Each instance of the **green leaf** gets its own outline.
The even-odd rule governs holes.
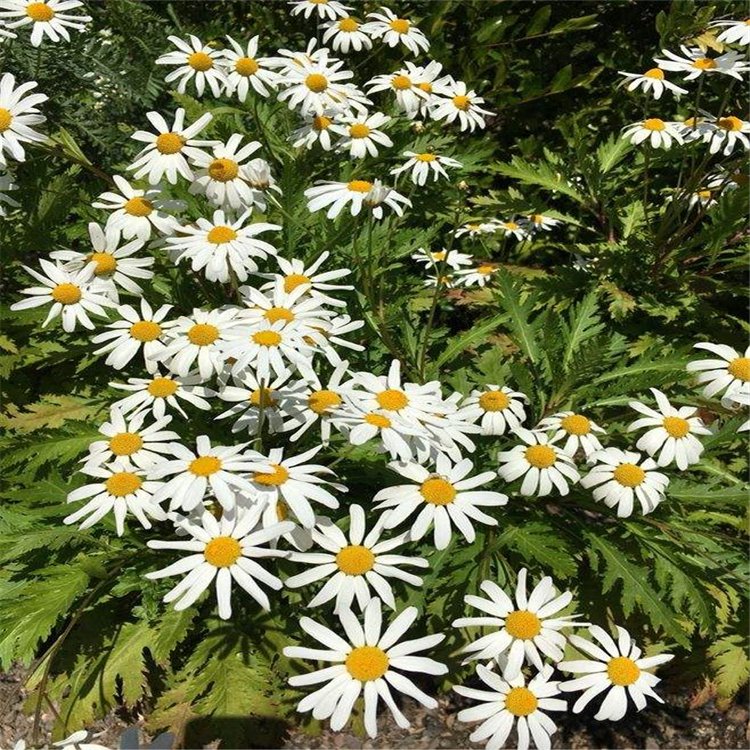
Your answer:
[[[516,552],[530,564],[540,566],[545,570],[563,578],[571,578],[577,570],[577,563],[572,551],[561,539],[559,534],[550,525],[540,522],[531,522],[520,526],[514,526],[507,529],[501,534],[497,541],[498,547],[507,547]]]
[[[484,341],[488,335],[494,331],[507,320],[508,315],[504,313],[483,320],[473,326],[470,330],[463,333],[450,339],[442,353],[438,358],[435,367],[438,369],[449,363],[468,348]]]
[[[572,310],[568,321],[560,320],[565,338],[565,345],[562,360],[563,369],[567,371],[574,357],[585,343],[601,333],[604,329],[604,325],[597,313],[598,297],[596,289],[590,293],[577,305]]]
[[[533,364],[537,362],[540,356],[540,352],[536,339],[536,332],[529,320],[530,310],[528,303],[522,303],[519,288],[514,283],[510,275],[504,271],[497,273],[497,286],[500,292],[499,299],[500,304],[506,311],[508,318],[508,323],[514,342]]]
[[[711,659],[711,664],[716,673],[715,681],[719,694],[726,699],[733,698],[750,679],[750,645],[746,636],[740,635],[730,635],[719,640],[708,648],[708,653]]]
[[[565,195],[579,203],[585,203],[585,198],[570,181],[568,177],[544,162],[532,164],[519,157],[514,157],[510,163],[500,163],[491,168],[504,175],[518,180],[525,184],[534,185]]]

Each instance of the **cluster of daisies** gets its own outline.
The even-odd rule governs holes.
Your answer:
[[[648,117],[627,127],[622,134],[634,144],[648,143],[653,148],[669,149],[674,143],[681,144],[699,141],[706,143],[711,154],[722,153],[728,157],[738,144],[746,150],[750,147],[750,123],[735,114],[724,112],[715,115],[699,110],[690,117],[680,121],[669,121],[656,117]],[[654,57],[656,66],[642,73],[619,72],[625,78],[622,82],[630,91],[640,89],[658,101],[666,90],[678,98],[689,91],[666,78],[668,73],[684,74],[683,84],[698,81],[701,86],[705,77],[718,77],[726,87],[731,78],[742,82],[750,67],[744,53],[732,49],[711,58],[701,47],[690,47],[683,45],[678,53],[662,49],[662,57]],[[708,26],[722,29],[716,40],[725,45],[750,45],[750,28],[745,20],[717,20]]]

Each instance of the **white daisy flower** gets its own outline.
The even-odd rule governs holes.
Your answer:
[[[706,384],[702,392],[705,397],[710,398],[722,392],[726,398],[735,393],[750,393],[750,346],[741,354],[732,347],[722,344],[703,343],[694,344],[694,348],[705,349],[720,358],[707,359],[690,362],[686,368],[688,372],[699,372],[696,378],[697,384]]]
[[[461,280],[449,272],[444,274],[428,276],[423,281],[424,286],[433,289],[439,285],[442,288],[449,289],[453,289],[461,285]]]
[[[498,225],[492,221],[483,222],[470,222],[458,228],[454,231],[454,236],[459,237],[463,235],[467,235],[471,238],[475,238],[482,235],[495,233],[498,229]]]
[[[478,96],[474,90],[469,90],[464,82],[451,80],[446,83],[434,86],[434,94],[439,97],[431,111],[431,117],[436,120],[444,120],[451,123],[458,119],[461,131],[469,130],[473,132],[477,127],[484,128],[486,124],[486,117],[494,114],[480,106],[486,103],[484,99]]]
[[[457,272],[457,276],[461,284],[465,286],[472,286],[477,285],[482,288],[486,285],[491,282],[492,278],[499,270],[500,267],[490,262],[479,263],[475,268],[462,269]]]
[[[41,93],[29,94],[38,84],[34,80],[15,86],[16,79],[12,74],[6,72],[0,78],[0,166],[7,165],[6,154],[16,161],[25,161],[24,143],[40,143],[47,140],[46,136],[35,131],[32,126],[45,122],[47,118],[39,112],[37,105],[47,101],[48,97]]]
[[[380,12],[367,14],[367,20],[362,29],[374,39],[382,39],[383,43],[392,48],[402,44],[415,56],[428,51],[430,47],[427,37],[409,20],[398,16],[386,7],[381,7]]]
[[[112,300],[93,287],[94,270],[95,266],[92,262],[78,271],[71,271],[42,258],[40,264],[44,275],[26,266],[22,267],[43,285],[20,290],[28,297],[11,305],[11,310],[23,310],[51,303],[52,305],[42,327],[61,314],[63,330],[71,333],[75,328],[77,323],[90,330],[94,330],[95,326],[89,317],[89,313],[106,317],[105,307],[113,306]]]
[[[398,108],[405,113],[407,117],[411,119],[415,118],[424,104],[432,100],[431,83],[425,80],[424,69],[406,61],[406,67],[389,74],[377,75],[367,82],[370,94],[387,90],[395,93]]]
[[[183,95],[186,91],[188,82],[193,81],[198,97],[202,96],[207,84],[215,98],[220,97],[228,82],[226,73],[221,64],[224,55],[223,51],[214,49],[208,45],[204,45],[197,37],[191,34],[188,41],[183,40],[171,34],[168,39],[177,49],[162,55],[155,60],[157,65],[177,66],[165,78],[166,83],[177,81],[177,91]]]
[[[434,544],[437,549],[445,549],[451,541],[451,525],[455,526],[470,544],[477,538],[471,521],[493,526],[498,524],[497,520],[484,513],[479,507],[495,507],[505,505],[509,498],[502,493],[475,489],[497,478],[496,471],[483,472],[475,476],[469,476],[473,470],[473,463],[467,458],[454,464],[443,454],[437,456],[435,472],[430,471],[417,463],[405,463],[391,462],[388,467],[415,483],[382,489],[374,496],[375,510],[386,512],[383,517],[384,528],[394,528],[409,518],[415,511],[419,510],[410,531],[411,541],[418,541],[434,525]]]
[[[374,157],[378,156],[378,145],[389,148],[393,146],[393,142],[380,128],[393,118],[379,112],[370,114],[364,112],[353,114],[341,114],[331,127],[331,131],[339,135],[340,139],[337,144],[337,151],[348,151],[352,158],[365,158],[368,154]]]
[[[567,438],[561,450],[573,457],[581,448],[587,458],[596,451],[602,449],[602,445],[594,433],[605,434],[605,430],[595,423],[588,416],[571,411],[562,411],[540,420],[536,430],[553,431],[552,442],[556,442],[563,438]]]
[[[688,204],[689,208],[693,209],[697,207],[705,211],[706,211],[718,205],[718,202],[714,196],[713,191],[707,188],[700,188],[700,189],[691,193],[688,198]],[[670,195],[668,199],[673,198]]]
[[[118,286],[133,295],[142,296],[143,290],[134,279],[152,279],[155,273],[149,268],[156,260],[152,257],[131,257],[143,247],[143,241],[137,238],[120,246],[120,229],[108,223],[104,229],[97,223],[89,222],[88,229],[93,252],[85,253],[69,250],[55,251],[49,254],[52,259],[64,262],[66,267],[72,270],[81,270],[91,263],[95,263],[92,289],[112,297],[116,303],[119,297]]]
[[[607,448],[592,454],[589,461],[594,462],[593,468],[580,480],[581,486],[587,489],[594,487],[593,496],[595,500],[602,501],[610,508],[617,507],[617,514],[619,518],[629,517],[633,511],[634,499],[639,500],[644,515],[652,512],[665,497],[665,490],[669,482],[668,476],[656,471],[658,465],[650,458],[643,459],[639,453],[621,450],[617,448]]]
[[[97,734],[93,734],[86,730],[80,730],[59,741],[51,743],[51,746],[55,748],[61,748],[61,750],[109,750],[102,745],[90,743],[90,740],[97,736],[101,736],[101,733]],[[14,746],[13,750],[25,750],[26,746],[24,741],[21,740]]]
[[[511,219],[512,220],[500,221],[495,222],[498,231],[502,233],[504,237],[513,237],[519,241],[523,241],[529,237],[529,233],[523,221],[516,222],[515,220]]]
[[[416,253],[412,254],[411,258],[428,266],[436,266],[442,263],[454,270],[457,270],[463,266],[472,265],[473,261],[473,255],[462,253],[452,249],[448,250],[444,248],[439,251],[429,251],[424,248],[419,248]]]
[[[303,14],[305,19],[309,19],[314,12],[321,19],[325,19],[334,20],[339,17],[346,17],[352,8],[343,4],[337,0],[291,0],[288,4],[292,6],[291,14],[294,16]]]
[[[421,586],[422,578],[399,568],[406,566],[428,568],[429,564],[425,559],[392,554],[393,550],[409,541],[407,533],[380,542],[383,529],[380,522],[376,523],[370,531],[366,534],[365,513],[361,506],[354,504],[349,509],[350,521],[348,538],[330,519],[321,519],[312,531],[313,541],[326,552],[292,553],[291,561],[311,564],[310,569],[286,579],[285,586],[292,588],[306,586],[327,578],[327,582],[306,606],[311,607],[321,606],[335,598],[334,615],[345,609],[351,609],[354,601],[362,611],[372,598],[370,587],[390,609],[395,609],[396,605],[392,589],[387,579],[394,578],[415,586]]]
[[[263,222],[257,223],[247,223],[252,214],[247,210],[234,220],[229,220],[222,209],[214,211],[212,219],[199,218],[195,224],[179,226],[175,235],[165,239],[176,264],[189,259],[193,271],[203,271],[208,281],[229,282],[232,273],[242,282],[246,281],[249,273],[257,271],[256,259],[264,259],[277,253],[276,248],[268,242],[257,239],[257,235],[270,231],[278,231],[282,226]]]
[[[652,427],[636,442],[636,448],[644,450],[653,458],[658,452],[657,465],[663,468],[674,462],[680,470],[685,470],[689,465],[697,463],[704,449],[696,435],[710,435],[711,431],[706,428],[700,418],[695,416],[698,407],[682,407],[678,409],[672,406],[664,393],[654,388],[650,388],[658,406],[658,411],[636,401],[629,402],[630,407],[646,417],[638,419],[628,426],[628,431],[638,430],[644,427]]]
[[[135,468],[125,459],[118,459],[109,465],[96,467],[92,466],[83,467],[80,471],[99,480],[95,483],[82,486],[69,493],[67,497],[67,503],[88,500],[84,505],[63,519],[63,523],[71,525],[85,518],[79,528],[83,530],[92,526],[109,513],[113,513],[118,536],[123,536],[125,519],[129,512],[135,516],[143,528],[151,529],[150,519],[165,520],[166,516],[154,496],[164,483],[145,478],[144,472]]]
[[[248,472],[267,471],[270,466],[263,456],[255,451],[246,450],[248,442],[232,446],[212,446],[208,435],[199,435],[196,440],[196,453],[179,443],[170,443],[170,450],[175,459],[163,461],[150,469],[149,478],[160,479],[173,475],[157,492],[156,499],[160,502],[165,499],[170,499],[170,511],[178,509],[190,511],[201,503],[208,491],[215,497],[225,510],[235,509],[235,491],[253,492],[253,484],[246,476]]]
[[[163,429],[171,422],[172,417],[168,416],[158,419],[151,424],[144,426],[146,412],[141,412],[126,419],[116,405],[110,408],[110,420],[100,426],[99,431],[107,439],[95,441],[89,445],[89,454],[82,460],[85,468],[96,467],[113,460],[119,459],[128,460],[140,469],[146,469],[164,460],[161,454],[170,452],[169,441],[179,440],[180,436],[175,432]]]
[[[717,28],[720,27],[726,27],[716,37],[717,41],[727,44],[731,44],[750,45],[750,24],[747,20],[716,20],[709,23],[709,27]]]
[[[191,182],[194,178],[192,169],[188,165],[187,158],[199,158],[203,153],[199,147],[215,146],[217,141],[201,141],[194,138],[212,119],[212,114],[208,111],[188,127],[184,125],[185,112],[184,108],[177,108],[172,128],[158,112],[148,112],[146,115],[156,131],[157,135],[144,131],[137,131],[130,137],[146,144],[128,169],[135,172],[134,178],[139,179],[147,175],[150,185],[156,185],[164,176],[171,185],[176,183],[178,174]]]
[[[379,599],[373,598],[364,610],[364,627],[350,610],[342,610],[338,615],[347,640],[326,627],[306,617],[300,618],[300,625],[305,632],[324,646],[324,650],[301,647],[285,647],[283,652],[286,657],[331,662],[330,666],[302,675],[290,677],[289,684],[296,687],[326,683],[308,695],[297,706],[298,712],[312,711],[313,717],[319,720],[330,719],[331,730],[338,731],[344,727],[359,696],[364,693],[364,726],[370,738],[377,735],[377,705],[380,698],[387,705],[399,727],[409,728],[409,722],[397,706],[390,689],[406,694],[430,710],[437,707],[437,701],[424,693],[401,671],[433,675],[443,675],[449,670],[445,665],[431,659],[413,654],[435,647],[446,636],[439,634],[398,642],[419,616],[417,607],[409,607],[396,616],[383,633],[382,626],[382,606]]]
[[[289,71],[304,65],[325,64],[329,57],[330,50],[325,47],[318,47],[318,39],[314,37],[309,39],[305,51],[282,49],[278,50],[278,57],[268,58],[267,65],[280,71],[280,75],[284,75]]]
[[[267,465],[264,469],[256,470],[250,479],[252,486],[251,492],[262,503],[275,507],[282,499],[302,526],[310,529],[317,523],[311,502],[319,503],[330,509],[337,509],[340,503],[323,485],[328,485],[339,492],[346,492],[347,488],[343,485],[323,479],[320,474],[329,475],[335,478],[335,472],[322,465],[305,463],[319,452],[323,446],[317,446],[299,455],[283,458],[283,448],[272,449],[264,460]]]
[[[310,149],[318,142],[324,150],[329,151],[334,147],[331,138],[331,129],[337,115],[340,115],[340,110],[336,109],[329,109],[318,115],[308,115],[305,120],[304,124],[293,132],[290,139],[295,149],[303,147]]]
[[[715,128],[705,118],[697,117],[690,117],[675,123],[679,130],[685,142],[690,143],[699,140],[704,140],[708,134],[715,132]]]
[[[121,176],[114,175],[113,179],[119,193],[109,191],[102,194],[91,205],[96,208],[112,211],[107,220],[107,229],[111,228],[121,231],[124,240],[139,239],[143,244],[151,238],[153,228],[163,235],[171,235],[179,223],[169,212],[182,210],[185,206],[184,202],[165,198],[162,190],[156,187],[145,189],[136,189]]]
[[[142,299],[140,303],[140,315],[131,305],[122,305],[115,309],[121,319],[107,325],[110,330],[97,334],[91,341],[95,344],[104,344],[94,354],[108,354],[105,364],[119,370],[123,368],[142,350],[146,370],[150,373],[156,372],[157,367],[154,357],[165,348],[165,334],[174,324],[164,320],[173,306],[163,304],[155,313],[146,300]]]
[[[110,382],[110,387],[131,392],[129,395],[112,405],[125,414],[145,412],[150,410],[155,418],[160,419],[166,414],[168,406],[174,409],[187,419],[188,417],[178,401],[183,400],[202,410],[208,410],[212,407],[205,397],[215,396],[215,392],[200,385],[202,379],[198,376],[177,377],[156,371],[151,378],[129,378],[127,384]]]
[[[670,653],[641,658],[642,652],[624,628],[617,626],[618,638],[616,643],[602,627],[591,625],[588,632],[598,644],[575,635],[570,636],[571,643],[578,649],[593,658],[560,662],[558,669],[575,673],[584,673],[585,676],[560,683],[559,688],[565,692],[583,691],[572,708],[574,713],[580,713],[591,700],[606,691],[606,695],[595,717],[598,720],[618,721],[627,713],[629,695],[639,712],[646,706],[648,696],[663,704],[663,700],[652,690],[661,680],[646,670],[669,661],[674,657]]]
[[[324,181],[304,191],[305,196],[308,200],[308,211],[314,212],[328,207],[326,215],[329,219],[335,219],[349,203],[351,216],[356,216],[361,212],[363,207],[373,207],[373,216],[378,219],[382,218],[383,212],[379,204],[384,202],[400,216],[403,212],[402,205],[412,205],[409,200],[392,189],[382,187],[378,181],[372,182],[360,179],[355,179],[348,182]],[[386,191],[384,195],[380,193]]]
[[[0,173],[0,217],[6,216],[6,212],[5,205],[14,208],[20,207],[21,204],[9,195],[9,192],[17,190],[18,186],[14,181],[11,175]]]
[[[260,586],[259,582],[275,591],[282,589],[282,581],[262,566],[258,559],[286,557],[288,553],[267,547],[267,543],[289,530],[292,524],[284,521],[266,529],[257,529],[260,508],[246,510],[238,515],[224,515],[217,521],[208,510],[203,513],[199,523],[183,522],[181,526],[192,538],[172,541],[149,540],[148,546],[153,549],[168,549],[191,553],[163,569],[147,573],[145,577],[151,580],[188,573],[164,598],[165,602],[176,601],[174,609],[179,612],[191,606],[214,581],[219,615],[224,620],[231,618],[231,597],[232,581],[243,589],[265,610],[270,610],[270,603],[267,595]]]
[[[718,118],[715,122],[707,123],[708,131],[703,134],[703,140],[709,144],[709,152],[713,154],[721,151],[726,157],[731,154],[737,144],[741,144],[746,151],[750,146],[750,123],[735,116],[731,115]]]
[[[519,673],[514,679],[508,680],[479,664],[476,671],[478,676],[490,691],[454,685],[453,690],[460,695],[480,702],[479,705],[458,711],[457,718],[463,722],[482,722],[470,736],[472,742],[488,741],[486,745],[487,750],[493,750],[504,747],[509,734],[515,726],[518,738],[518,750],[527,750],[531,743],[540,750],[549,750],[551,746],[550,736],[558,730],[555,723],[548,717],[546,711],[567,711],[566,701],[553,697],[560,694],[558,681],[550,681],[554,668],[547,665],[526,683],[524,676]]]
[[[622,137],[635,145],[648,141],[653,148],[660,148],[669,149],[674,141],[682,145],[683,139],[681,129],[677,123],[664,121],[658,118],[649,118],[628,126],[623,129]]]
[[[734,406],[739,405],[743,405],[747,406],[750,405],[750,393],[733,392],[726,398],[726,403]],[[741,432],[750,431],[750,419],[749,419],[737,428],[737,433]]]
[[[365,26],[352,17],[347,15],[337,20],[331,21],[323,25],[324,33],[322,41],[324,45],[331,43],[332,50],[346,54],[351,50],[358,52],[372,49],[372,41],[363,28]]]
[[[686,73],[684,81],[694,80],[702,75],[718,73],[731,76],[742,81],[742,73],[750,70],[750,66],[744,60],[741,54],[733,50],[714,58],[708,58],[700,47],[690,48],[682,44],[680,48],[682,56],[665,49],[661,50],[665,58],[653,58],[660,69]]]
[[[83,31],[92,18],[87,15],[78,15],[67,12],[84,5],[78,0],[0,0],[0,18],[8,19],[6,23],[8,29],[13,29],[32,24],[30,41],[33,47],[39,47],[46,35],[52,43],[62,40],[70,42],[70,35],[68,29]]]
[[[455,168],[461,168],[462,164],[456,160],[449,157],[436,154],[432,152],[425,152],[419,153],[405,150],[404,155],[408,159],[402,166],[393,168],[390,173],[394,175],[411,170],[411,178],[414,183],[421,186],[425,185],[429,176],[433,177],[433,182],[438,180],[442,176],[449,180],[449,176],[444,167]]]
[[[213,205],[232,208],[236,210],[251,207],[255,201],[254,192],[248,184],[250,177],[247,164],[242,164],[262,145],[257,141],[251,141],[240,148],[243,136],[235,133],[225,143],[214,146],[212,156],[203,152],[191,158],[191,162],[197,169],[194,181],[190,187],[190,194],[204,194]]]
[[[227,359],[222,346],[228,339],[232,328],[238,324],[236,307],[206,311],[195,309],[191,317],[183,316],[174,322],[174,327],[170,328],[168,341],[164,349],[154,356],[157,362],[166,362],[170,371],[182,377],[187,376],[197,360],[199,372],[203,380],[207,380],[215,373],[220,374]]]
[[[518,573],[514,602],[497,584],[489,580],[482,581],[480,588],[488,598],[471,595],[463,597],[466,604],[483,612],[485,616],[459,618],[452,623],[454,627],[490,627],[495,629],[463,647],[460,652],[469,654],[463,663],[477,659],[494,661],[503,667],[506,681],[518,678],[525,660],[539,670],[544,669],[544,657],[557,663],[564,658],[566,638],[560,631],[564,628],[585,624],[574,621],[577,615],[553,617],[572,602],[572,592],[566,591],[558,596],[550,576],[545,576],[527,596],[527,571],[524,567]]]
[[[539,213],[535,213],[527,216],[524,220],[525,225],[534,232],[545,231],[550,231],[555,227],[563,223],[560,219],[556,219]]]
[[[669,91],[675,94],[678,98],[682,95],[688,93],[688,90],[682,88],[666,80],[663,70],[657,67],[648,70],[641,74],[631,73],[623,71],[617,73],[626,79],[627,83],[626,87],[628,91],[633,91],[638,89],[642,89],[644,93],[650,93],[655,100],[659,100],[665,91]],[[624,80],[621,85],[626,85]]]
[[[266,67],[269,58],[257,57],[259,35],[252,37],[244,48],[230,36],[226,36],[231,48],[223,49],[223,59],[220,63],[224,66],[227,78],[227,93],[231,95],[236,94],[240,102],[245,102],[251,86],[258,95],[265,97],[270,96],[271,90],[276,88],[279,82],[279,76],[274,72]]]
[[[572,459],[561,446],[556,445],[547,435],[518,427],[513,432],[524,442],[508,451],[501,451],[498,455],[498,460],[503,464],[498,471],[499,475],[508,482],[512,482],[520,477],[524,476],[520,491],[521,495],[542,497],[550,494],[554,486],[562,496],[569,494],[568,482],[574,484],[581,479]]]

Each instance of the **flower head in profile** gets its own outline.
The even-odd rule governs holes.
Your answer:
[[[411,172],[411,178],[414,183],[421,186],[425,185],[431,175],[433,183],[441,177],[450,178],[444,167],[452,169],[460,169],[463,164],[452,158],[429,151],[419,153],[411,151],[407,151],[403,154],[408,158],[404,164],[391,170],[391,174],[397,175],[406,172]]]
[[[681,145],[684,139],[679,123],[665,121],[659,118],[648,118],[626,127],[623,131],[623,137],[629,140],[632,144],[637,145],[646,142],[653,148],[669,149],[674,141]]]
[[[714,358],[693,361],[687,364],[687,371],[699,373],[696,378],[697,383],[703,386],[703,394],[707,399],[722,393],[725,398],[736,392],[743,393],[750,393],[750,345],[741,353],[727,345],[702,342],[694,345],[694,348],[705,350],[713,354]]]
[[[338,18],[346,17],[352,8],[343,4],[337,0],[289,0],[289,4],[292,8],[291,12],[293,16],[299,15],[303,15],[305,19],[309,19],[313,14],[317,15],[319,19],[325,19],[334,20]]]
[[[662,51],[663,58],[654,58],[659,68],[663,70],[685,73],[684,81],[691,81],[701,76],[719,74],[728,75],[742,81],[742,74],[750,69],[750,64],[744,61],[743,55],[733,50],[712,58],[706,56],[705,52],[699,47],[688,47],[682,44],[680,48],[681,55],[664,49]]]
[[[686,89],[680,87],[666,79],[664,72],[661,68],[656,67],[648,70],[641,74],[618,71],[618,74],[626,78],[620,85],[625,85],[628,91],[632,91],[640,89],[645,93],[650,93],[655,100],[659,100],[665,91],[671,91],[678,99],[681,95],[689,93]]]
[[[40,143],[46,141],[46,137],[31,127],[46,122],[46,117],[39,112],[38,105],[48,100],[48,96],[40,93],[30,93],[38,84],[34,81],[25,82],[17,86],[15,77],[7,72],[0,75],[0,167],[6,167],[8,156],[17,161],[25,161],[24,143]]]
[[[717,41],[728,44],[750,45],[750,24],[747,19],[744,20],[715,20],[708,24],[710,28],[724,28],[716,37]]]
[[[411,202],[404,196],[392,189],[384,186],[377,180],[373,181],[361,179],[354,179],[347,182],[324,181],[320,184],[305,190],[305,196],[308,200],[308,210],[312,213],[327,207],[326,217],[330,219],[335,219],[348,204],[352,217],[360,214],[364,208],[370,208],[375,219],[381,219],[383,215],[382,203],[388,206],[398,215],[403,215],[403,206],[410,206]]]

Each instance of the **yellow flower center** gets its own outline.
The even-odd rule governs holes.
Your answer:
[[[236,239],[238,235],[236,231],[230,227],[226,226],[215,226],[208,232],[207,241],[216,245],[228,243]]]
[[[395,389],[389,389],[377,394],[376,399],[381,408],[391,411],[399,411],[408,405],[409,399],[403,391]]]
[[[607,673],[610,680],[613,684],[620,686],[627,686],[636,682],[640,675],[640,669],[633,660],[623,656],[619,656],[609,660],[607,667]]]
[[[399,34],[407,34],[410,28],[410,21],[404,19],[399,18],[392,20],[389,24],[390,28]]]
[[[328,86],[328,80],[324,75],[317,73],[312,73],[305,78],[305,83],[309,90],[315,93],[320,93],[326,90]]]
[[[644,480],[646,475],[643,469],[631,463],[624,463],[615,468],[613,473],[614,479],[623,486],[628,487],[638,487]]]
[[[74,304],[80,301],[82,293],[79,287],[74,284],[68,282],[59,284],[52,289],[51,296],[55,301],[64,305]]]
[[[209,476],[219,471],[222,467],[222,463],[220,459],[214,456],[209,455],[207,456],[201,456],[191,461],[188,470],[195,475],[204,477]]]
[[[491,412],[505,410],[510,404],[510,399],[507,394],[501,391],[489,391],[481,394],[479,398],[479,406],[485,411]]]
[[[320,132],[329,128],[332,123],[332,119],[328,117],[322,115],[318,115],[313,117],[312,124],[312,128],[317,131]]]
[[[735,116],[726,116],[718,119],[717,123],[718,127],[727,131],[733,131],[737,132],[742,130],[743,123],[741,119]]]
[[[10,127],[13,119],[13,117],[11,113],[8,109],[0,107],[0,133],[7,131]]]
[[[539,225],[543,224],[544,220],[544,216],[541,214],[532,214],[530,218],[534,223]]]
[[[529,464],[534,467],[540,469],[548,468],[556,462],[557,456],[554,449],[547,445],[532,445],[525,449],[525,457]]]
[[[736,378],[746,382],[750,380],[750,358],[744,357],[739,357],[730,362],[727,368],[728,372]]]
[[[650,131],[661,131],[665,130],[666,126],[663,120],[656,118],[646,119],[643,123],[644,128]]]
[[[93,252],[88,257],[88,262],[96,262],[96,267],[94,273],[98,276],[108,275],[115,271],[117,267],[117,261],[111,253],[103,252]]]
[[[190,67],[197,71],[205,71],[211,69],[213,66],[213,60],[207,53],[200,51],[194,52],[188,56],[187,62]]]
[[[359,26],[358,22],[351,18],[350,16],[339,21],[338,26],[339,30],[350,33],[358,30]]]
[[[364,682],[378,679],[384,675],[388,668],[389,661],[387,656],[383,650],[377,647],[371,646],[361,646],[353,649],[347,657],[345,663],[346,668],[352,678]]]
[[[470,108],[471,104],[470,100],[467,96],[463,95],[458,95],[453,97],[453,102],[455,107],[460,110],[466,111]]]
[[[134,197],[126,201],[126,202],[123,206],[124,211],[131,216],[142,217],[148,216],[153,210],[153,204],[142,197]]]
[[[370,182],[365,180],[352,180],[347,185],[348,190],[353,192],[364,193],[369,193],[374,185]]]
[[[336,556],[336,562],[340,570],[348,575],[355,576],[362,575],[371,570],[374,564],[375,557],[372,551],[366,547],[359,545],[351,545],[341,549]]]
[[[436,160],[437,156],[432,153],[427,152],[419,154],[415,157],[417,161],[425,162],[431,162]]]
[[[121,456],[129,456],[138,451],[143,447],[143,440],[140,435],[136,433],[125,432],[114,435],[109,441],[109,449],[114,455]]]
[[[365,422],[369,424],[377,427],[381,429],[390,427],[391,423],[390,419],[382,415],[374,413],[368,413],[364,418]]]
[[[276,505],[276,512],[277,518],[279,522],[285,521],[289,516],[289,507],[284,501],[279,499]]]
[[[476,270],[478,274],[485,275],[490,275],[497,270],[495,266],[488,264],[483,264],[478,266]]]
[[[276,464],[271,464],[274,470],[270,473],[256,472],[254,475],[254,481],[260,484],[268,486],[278,486],[284,484],[287,480],[289,476],[288,470],[283,466]]]
[[[266,330],[262,331],[258,331],[252,335],[252,340],[257,344],[261,346],[268,347],[278,346],[282,340],[282,336],[278,332],[270,330]]]
[[[148,393],[156,398],[165,398],[174,394],[178,388],[178,384],[170,378],[162,377],[154,378],[147,388]]]
[[[397,90],[406,90],[412,88],[412,82],[408,76],[400,74],[393,77],[392,82],[392,87]]]
[[[299,286],[303,284],[310,284],[312,279],[302,274],[293,274],[295,273],[287,275],[284,279],[284,290],[286,293],[290,293]]]
[[[696,195],[699,199],[708,201],[712,198],[712,194],[710,190],[705,189],[703,190],[696,191]]]
[[[333,408],[340,405],[342,401],[341,397],[333,391],[326,389],[312,392],[308,398],[308,407],[316,414],[321,415]]]
[[[370,128],[366,124],[362,123],[356,123],[351,125],[349,129],[349,133],[352,138],[363,138],[367,137],[370,133]]]
[[[208,168],[208,173],[211,178],[220,182],[227,182],[236,178],[239,171],[239,165],[233,160],[226,158],[217,158],[211,162]]]
[[[566,416],[562,419],[560,425],[568,434],[580,436],[588,434],[591,430],[591,424],[588,418],[582,415],[576,414]]]
[[[527,716],[535,711],[538,704],[538,700],[531,690],[525,687],[515,687],[510,690],[505,699],[505,709],[515,716]]]
[[[181,151],[186,141],[179,134],[171,132],[160,134],[156,139],[156,148],[160,153],[168,155],[177,153]]]
[[[219,337],[220,333],[219,329],[215,326],[210,324],[194,324],[186,334],[190,342],[198,346],[207,346],[213,343]]]
[[[537,615],[527,610],[517,610],[508,614],[505,621],[505,628],[512,637],[523,640],[530,640],[537,636],[541,630],[541,622]]]
[[[422,483],[419,491],[426,503],[434,505],[447,505],[453,502],[456,496],[457,492],[453,485],[449,482],[441,477],[434,476],[429,478]]]
[[[665,78],[664,74],[662,70],[658,68],[653,68],[646,71],[643,75],[645,77],[658,80],[662,80]]]
[[[516,230],[520,227],[519,226],[516,222],[512,221],[508,221],[503,223],[503,226],[507,229],[512,231]]]
[[[427,93],[432,93],[433,89],[432,83],[428,82],[423,82],[418,84],[417,83],[417,87],[423,91]]]
[[[680,417],[672,416],[668,416],[663,419],[663,427],[671,437],[679,439],[685,437],[690,431],[690,426],[688,420]]]
[[[162,332],[161,326],[157,323],[150,321],[141,320],[131,325],[130,330],[130,335],[133,339],[144,342],[153,341],[159,338]]]
[[[270,408],[276,406],[277,402],[273,397],[273,389],[267,388],[259,388],[252,392],[249,398],[251,404],[256,407]]]
[[[43,2],[35,2],[26,6],[26,15],[35,22],[49,22],[55,15],[55,10]]]
[[[252,76],[254,74],[259,70],[259,65],[253,58],[247,57],[240,57],[235,62],[235,71],[240,75],[246,77]]]
[[[434,261],[444,261],[447,255],[447,251],[443,250],[444,251],[431,252],[431,256]]]
[[[212,539],[206,545],[204,552],[205,559],[211,566],[222,568],[229,567],[234,564],[241,555],[241,547],[238,541],[232,537],[226,536],[220,536]]]
[[[295,318],[294,313],[286,307],[271,307],[264,313],[264,317],[272,323],[275,323],[279,321],[292,322]]]
[[[715,69],[717,66],[715,60],[708,58],[699,58],[692,63],[692,67],[702,70],[708,70]]]
[[[121,472],[112,474],[106,481],[105,486],[107,491],[111,496],[118,497],[124,497],[137,491],[142,486],[143,482],[141,477],[131,472]]]

